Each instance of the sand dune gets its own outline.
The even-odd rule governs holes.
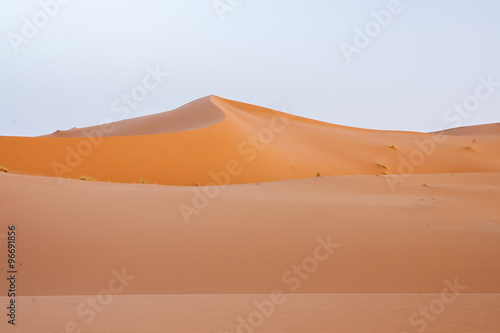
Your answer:
[[[42,137],[0,137],[0,165],[9,170],[0,174],[0,290],[9,290],[6,246],[8,226],[16,225],[17,271],[17,332],[399,332],[500,332],[500,136],[497,124],[452,129],[430,134],[410,132],[368,130],[328,124],[210,95],[170,112],[91,127],[58,132]],[[0,307],[6,309],[11,299],[2,292]],[[13,327],[2,319],[0,330],[10,332]],[[97,182],[75,180],[82,175],[96,178]]]
[[[468,126],[450,129],[437,132],[436,133],[445,135],[462,136],[500,136],[500,123],[495,123],[493,124],[489,124],[472,126]]]
[[[314,177],[318,172],[322,175],[359,175],[468,172],[489,172],[500,171],[500,136],[447,136],[421,133],[367,130],[334,125],[294,116],[264,108],[211,96],[199,100],[172,112],[117,122],[112,125],[57,133],[57,137],[0,137],[2,152],[0,162],[13,173],[74,178],[84,175],[103,181],[134,183],[143,179],[150,183],[175,185],[235,184]],[[77,137],[89,132],[90,137]],[[200,119],[193,116],[203,115]]]

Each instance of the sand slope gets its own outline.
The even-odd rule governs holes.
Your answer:
[[[120,136],[143,135],[167,133],[184,131],[202,128],[215,124],[223,120],[225,117],[224,113],[210,101],[210,97],[205,97],[182,106],[172,111],[110,123],[111,124],[93,126],[85,128],[76,128],[65,131],[58,131],[44,137],[82,137],[93,136],[94,133],[101,136]]]
[[[468,126],[450,129],[437,132],[436,133],[445,135],[462,136],[500,136],[500,123],[495,123],[493,124],[489,124],[472,126]]]
[[[428,332],[497,332],[500,327],[500,266],[498,260],[500,253],[500,173],[466,173],[462,174],[416,174],[398,183],[396,193],[388,185],[389,176],[339,176],[226,186],[203,206],[192,202],[203,193],[217,193],[214,187],[200,187],[118,184],[4,174],[0,174],[0,230],[6,230],[8,225],[17,224],[18,271],[18,332],[63,331],[70,322],[83,332],[250,332],[255,329],[261,332],[411,332],[424,329]],[[256,305],[270,300],[276,292],[283,293],[282,300],[258,325],[244,327],[259,311]],[[417,312],[443,300],[443,290],[451,303],[427,320]],[[197,207],[199,213],[186,219],[178,208],[184,205]],[[0,272],[6,272],[6,251],[0,253]],[[329,254],[317,239],[333,243]],[[0,306],[7,307],[8,297],[0,296]],[[7,280],[1,279],[0,288],[7,291]],[[9,332],[12,328],[2,321],[0,327]],[[117,274],[124,277],[123,283],[116,279]],[[449,286],[457,287],[454,295]],[[96,310],[90,304],[97,301]]]
[[[500,173],[472,173],[468,174],[414,175],[398,185],[396,194],[391,191],[384,176],[324,177],[267,183],[227,186],[204,206],[194,202],[201,193],[217,193],[207,188],[101,183],[15,175],[0,175],[1,196],[0,230],[5,230],[8,223],[19,224],[19,242],[23,276],[22,295],[71,295],[92,294],[106,283],[112,269],[124,269],[138,278],[127,289],[127,294],[244,293],[266,293],[276,288],[302,293],[389,293],[440,292],[444,280],[457,278],[468,286],[468,293],[500,292],[500,265],[496,262],[500,255]],[[283,277],[284,272],[313,254],[319,238],[340,244],[307,280],[296,281],[293,274]],[[183,217],[180,204],[197,208],[198,213]]]

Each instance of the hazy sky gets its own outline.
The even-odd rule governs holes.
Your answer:
[[[311,118],[338,124],[365,128],[428,131],[464,125],[500,122],[500,0],[319,0],[315,1],[275,0],[70,0],[0,0],[0,135],[42,135],[61,129],[94,125],[104,121],[129,118],[171,110],[195,99],[212,94],[227,98],[268,107]]]

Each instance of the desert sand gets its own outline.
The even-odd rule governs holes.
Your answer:
[[[1,163],[13,173],[78,179],[82,175],[101,181],[131,183],[144,181],[165,185],[206,185],[212,183],[238,184],[315,177],[318,171],[322,176],[424,173],[500,172],[500,135],[447,136],[436,134],[367,130],[329,124],[285,114],[269,109],[210,96],[191,103],[175,111],[123,121],[96,127],[57,132],[50,137],[31,138],[21,137],[0,137],[0,145],[3,151]],[[209,116],[195,117],[206,109]],[[159,133],[163,125],[166,133]],[[184,111],[189,115],[182,117]],[[230,177],[222,176],[229,173]]]
[[[500,332],[500,125],[494,124],[459,128],[430,133],[367,130],[324,123],[210,95],[172,111],[93,127],[60,131],[41,137],[0,137],[0,164],[9,170],[0,174],[0,306],[7,314],[9,284],[6,247],[8,226],[16,225],[17,270],[16,327],[11,326],[2,312],[1,332],[422,332]],[[98,181],[79,181],[80,176],[91,177]]]

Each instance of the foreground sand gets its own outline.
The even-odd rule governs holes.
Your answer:
[[[457,278],[468,286],[469,293],[500,292],[500,266],[496,262],[500,255],[500,173],[472,173],[468,174],[415,175],[400,184],[396,193],[391,192],[386,181],[387,176],[361,176],[323,177],[287,181],[227,186],[198,213],[185,220],[179,207],[184,204],[193,206],[192,202],[200,188],[151,185],[114,184],[13,175],[0,175],[2,209],[0,230],[5,231],[7,224],[18,224],[19,244],[23,275],[21,295],[82,295],[96,293],[109,279],[109,271],[124,268],[137,278],[127,288],[127,294],[242,293],[265,293],[283,285],[282,274],[295,263],[300,264],[305,258],[313,255],[319,237],[341,245],[330,256],[307,281],[300,281],[299,293],[365,293],[440,292],[444,278]]]
[[[427,332],[499,331],[500,325],[500,267],[497,262],[500,255],[500,173],[413,175],[398,185],[396,194],[389,189],[385,176],[340,176],[227,186],[187,223],[180,212],[179,205],[192,203],[196,191],[205,188],[150,185],[114,184],[40,177],[0,174],[1,195],[0,230],[6,230],[7,224],[17,224],[19,237],[20,289],[19,330],[27,332],[39,331],[40,327],[61,331],[68,320],[78,322],[84,332],[159,332],[163,329],[183,332],[237,332],[238,316],[245,318],[254,310],[253,300],[269,299],[276,288],[289,296],[288,301],[276,306],[276,315],[264,320],[259,332],[294,331],[333,332],[336,328],[346,332],[414,330],[422,326],[409,324],[409,316],[441,295],[441,291],[451,283],[460,284],[459,295],[434,322],[429,322]],[[131,277],[98,316],[87,323],[89,317],[75,312],[86,298],[108,289],[113,270]],[[331,237],[331,253],[317,251],[318,237],[326,241]],[[292,271],[294,264],[302,268],[300,273]],[[36,318],[48,320],[43,326]],[[8,288],[3,279],[0,288]],[[194,297],[199,293],[212,296]],[[0,260],[6,261],[4,250]]]
[[[193,102],[174,111],[90,128],[60,131],[44,137],[0,137],[0,166],[5,166],[10,173],[0,172],[0,309],[8,306],[7,227],[15,224],[17,235],[16,326],[8,325],[5,313],[1,313],[0,332],[429,332],[500,332],[500,126],[494,124],[452,129],[433,134],[367,130],[327,124],[212,96]],[[101,181],[93,182],[77,180],[83,174]],[[155,184],[139,184],[142,180]]]
[[[22,324],[18,328],[18,332],[64,332],[67,323],[75,323],[75,328],[85,332],[131,333],[136,332],[212,332],[216,333],[251,332],[273,333],[278,332],[311,332],[322,333],[343,332],[348,333],[371,332],[397,333],[425,331],[430,333],[443,332],[455,333],[476,332],[498,332],[500,307],[499,302],[500,294],[462,294],[438,316],[430,315],[433,321],[425,320],[420,316],[415,318],[416,325],[411,325],[408,318],[420,308],[429,308],[429,304],[441,298],[440,294],[301,294],[286,295],[285,303],[276,306],[271,315],[262,320],[262,324],[249,326],[248,317],[259,319],[254,302],[266,302],[270,296],[253,294],[241,295],[191,295],[114,295],[111,302],[103,307],[101,312],[96,311],[93,320],[85,322],[89,315],[79,316],[74,311],[88,302],[88,296],[49,296],[21,297],[19,303],[24,313],[30,315],[22,317]],[[0,330],[8,332],[14,331],[1,322]],[[242,320],[248,324],[241,324]]]

